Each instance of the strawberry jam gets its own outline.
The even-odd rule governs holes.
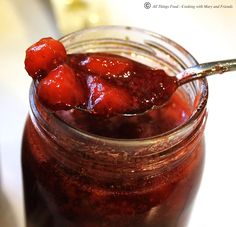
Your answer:
[[[186,227],[193,202],[200,182],[204,160],[204,139],[203,134],[206,116],[206,102],[203,102],[207,91],[203,81],[195,81],[194,87],[186,85],[176,90],[177,84],[175,77],[167,75],[164,70],[150,67],[140,60],[135,61],[115,54],[101,52],[89,53],[71,53],[64,56],[60,45],[43,40],[41,50],[33,45],[27,52],[36,52],[41,56],[46,56],[47,64],[40,61],[43,57],[30,62],[30,56],[26,62],[26,70],[34,80],[30,92],[30,101],[31,111],[26,123],[22,146],[22,167],[23,171],[26,219],[26,227]],[[141,115],[127,117],[120,114],[142,112],[150,108],[154,105],[161,105],[165,103],[161,108],[148,111]],[[129,34],[132,30],[124,28],[121,33]],[[51,52],[51,46],[56,46],[55,51],[52,56]],[[69,46],[76,42],[74,36]],[[83,108],[87,111],[80,111],[76,107]],[[126,40],[124,48],[130,43]],[[93,49],[90,44],[88,49]],[[182,61],[188,63],[186,59]],[[177,58],[176,54],[173,59]]]

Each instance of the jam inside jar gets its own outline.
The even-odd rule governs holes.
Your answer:
[[[206,80],[198,80],[180,87],[165,106],[160,109],[151,111],[140,116],[130,117],[123,117],[119,116],[108,119],[97,118],[75,110],[61,111],[54,113],[47,110],[38,99],[33,84],[30,91],[30,102],[31,110],[25,126],[22,148],[22,160],[26,218],[27,227],[63,226],[78,227],[183,227],[187,225],[192,205],[198,189],[201,178],[204,160],[204,138],[203,134],[207,116],[206,109],[208,90]],[[111,53],[121,55],[135,60],[152,67],[164,69],[168,75],[173,76],[185,68],[198,63],[189,53],[176,43],[160,35],[140,29],[125,27],[108,26],[84,30],[70,34],[61,39],[67,50],[68,54],[91,52]]]

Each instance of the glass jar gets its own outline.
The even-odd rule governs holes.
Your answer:
[[[177,91],[177,100],[183,100],[170,105],[174,108],[183,101],[188,110],[188,116],[177,109],[171,109],[170,119],[165,119],[168,124],[178,113],[182,121],[163,132],[143,138],[114,138],[101,136],[78,128],[66,121],[58,114],[49,112],[36,97],[34,84],[30,90],[30,101],[31,111],[26,123],[22,149],[22,160],[24,183],[24,189],[27,226],[49,226],[112,227],[150,227],[154,226],[167,227],[182,227],[186,226],[193,202],[198,189],[202,174],[204,158],[204,138],[203,134],[206,121],[206,107],[208,92],[207,81],[203,79],[181,86]],[[84,30],[70,34],[61,39],[69,53],[86,52],[107,52],[122,55],[151,66],[164,69],[171,76],[187,67],[198,63],[189,53],[176,43],[158,34],[139,29],[127,27],[108,26]],[[154,127],[155,124],[149,123],[149,127]],[[142,124],[142,117],[137,121]]]

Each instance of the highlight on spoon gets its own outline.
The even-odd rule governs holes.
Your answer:
[[[177,77],[179,86],[192,81],[195,80],[203,78],[207,76],[218,74],[223,74],[223,73],[236,70],[236,59],[229,59],[227,60],[217,61],[199,64],[188,68],[183,71],[176,76]]]

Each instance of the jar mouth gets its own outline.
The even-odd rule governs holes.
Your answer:
[[[140,144],[144,145],[145,144],[151,145],[156,143],[156,141],[166,141],[166,138],[181,137],[182,134],[186,134],[186,132],[193,129],[198,123],[206,108],[208,96],[208,84],[206,78],[191,82],[189,84],[194,87],[198,85],[201,89],[201,93],[197,104],[190,118],[185,122],[174,128],[168,131],[158,135],[150,137],[142,138],[126,139],[122,139],[106,137],[90,133],[80,129],[76,128],[69,124],[64,121],[54,113],[49,112],[46,107],[42,106],[43,112],[47,112],[52,120],[58,125],[73,134],[86,139],[93,140],[98,142],[112,145],[113,144],[121,146],[129,146],[134,145],[136,146]],[[183,69],[191,65],[199,64],[198,63],[195,58],[186,50],[181,46],[172,40],[164,36],[157,33],[142,29],[138,28],[123,26],[101,26],[93,28],[85,29],[78,31],[72,33],[65,36],[60,39],[65,45],[67,49],[67,41],[84,34],[88,32],[103,30],[108,31],[113,30],[128,31],[132,31],[144,34],[151,37],[162,41],[175,48],[177,51],[182,53],[188,60],[190,65],[186,66],[186,64],[178,57],[174,55],[176,61],[181,65]],[[35,106],[34,93],[35,95],[35,87],[33,83],[31,84],[30,99],[30,103],[32,114],[42,122],[44,121],[43,117],[38,114],[36,114],[37,110]]]

